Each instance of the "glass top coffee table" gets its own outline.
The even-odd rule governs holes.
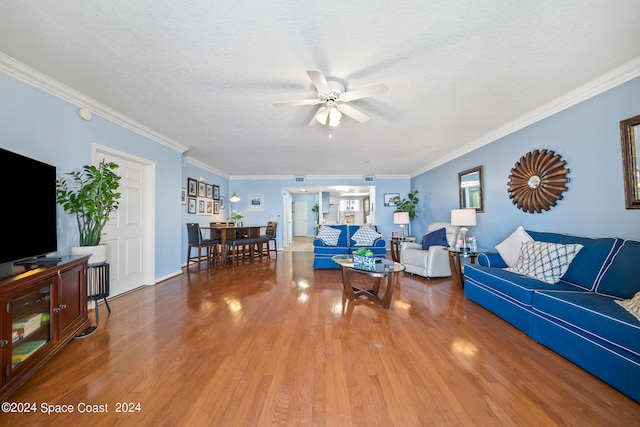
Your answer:
[[[343,284],[344,290],[348,299],[353,301],[358,298],[363,297],[368,299],[381,306],[385,309],[389,308],[393,292],[396,273],[404,271],[405,267],[400,263],[380,258],[376,259],[376,263],[369,266],[361,264],[354,264],[353,260],[351,255],[336,255],[331,259],[341,267]],[[351,285],[350,274],[352,272],[367,275],[374,278],[373,287],[370,289],[359,289]],[[382,277],[387,277],[387,285],[382,298],[378,296],[380,288],[380,282]]]

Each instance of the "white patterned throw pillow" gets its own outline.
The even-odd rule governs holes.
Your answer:
[[[341,230],[336,229],[328,226],[321,226],[317,236],[318,239],[322,240],[325,245],[333,246],[337,245]]]
[[[615,302],[621,306],[635,317],[640,321],[640,292],[637,292],[632,299],[616,300]]]
[[[567,245],[547,242],[533,241],[522,243],[521,252],[519,259],[513,267],[506,268],[506,270],[536,278],[547,283],[552,284],[557,283],[567,270],[571,262],[583,246],[580,244],[565,244]]]
[[[375,240],[383,236],[370,226],[363,225],[356,231],[352,237],[352,240],[356,241],[356,246],[369,246],[373,245]]]

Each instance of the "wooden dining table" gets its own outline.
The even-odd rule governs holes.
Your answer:
[[[204,230],[210,230],[210,239],[219,239],[221,246],[221,255],[223,263],[227,261],[228,247],[228,242],[245,238],[255,238],[260,237],[260,229],[266,226],[248,226],[228,225],[216,223],[211,223],[209,227],[200,227]]]

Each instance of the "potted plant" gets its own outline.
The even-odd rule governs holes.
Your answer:
[[[243,218],[244,218],[244,216],[238,212],[234,210],[235,211],[231,211],[231,214],[229,218],[233,220],[236,226],[241,226],[242,224],[240,220]]]
[[[409,192],[406,199],[402,199],[398,196],[394,197],[393,201],[395,202],[396,208],[395,212],[408,212],[410,220],[412,221],[419,216],[419,212],[418,205],[419,200],[417,196],[419,190],[414,190],[413,192]]]
[[[75,215],[79,233],[79,246],[72,246],[69,254],[93,254],[89,260],[91,264],[106,262],[106,245],[99,245],[102,231],[108,220],[110,214],[118,208],[118,200],[121,195],[118,191],[120,178],[115,171],[119,165],[112,162],[108,163],[103,160],[98,166],[88,165],[83,166],[82,170],[67,173],[61,178],[56,181],[56,202],[61,205],[65,212]]]
[[[317,234],[319,221],[319,205],[317,202],[311,209],[315,216],[314,231],[315,234]]]
[[[394,197],[393,200],[395,202],[396,208],[394,212],[408,212],[410,221],[412,221],[419,216],[419,212],[418,205],[419,199],[417,196],[419,190],[414,190],[413,192],[409,192],[406,199],[402,199],[398,196]],[[409,235],[410,233],[410,223],[409,225]]]
[[[353,252],[353,258],[354,264],[369,266],[375,265],[375,260],[374,253],[369,249],[362,247],[357,249],[357,250]]]

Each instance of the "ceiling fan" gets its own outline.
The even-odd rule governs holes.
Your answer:
[[[322,72],[318,70],[310,69],[307,73],[318,92],[316,98],[299,100],[274,102],[273,105],[277,107],[286,106],[315,105],[322,104],[309,124],[312,125],[319,123],[323,125],[329,124],[330,127],[334,127],[339,124],[343,114],[356,120],[363,123],[371,119],[365,114],[348,104],[351,101],[367,97],[374,94],[387,92],[388,88],[385,84],[379,84],[352,91],[345,91],[344,85],[336,81],[327,80]]]

